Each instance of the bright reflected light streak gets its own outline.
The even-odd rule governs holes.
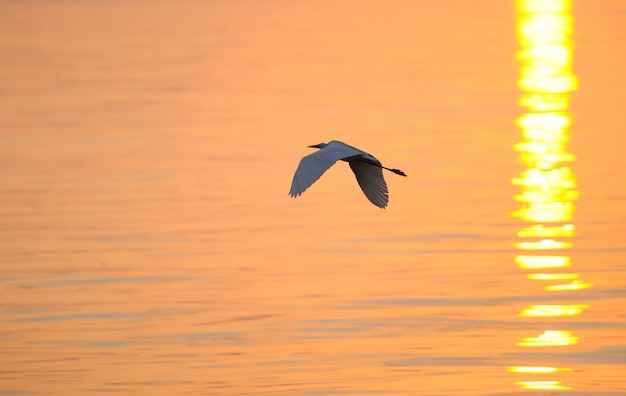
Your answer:
[[[528,278],[534,280],[549,280],[547,281],[556,280],[573,280],[578,278],[580,274],[566,273],[557,273],[553,274],[537,273],[532,274],[528,274]]]
[[[551,158],[556,162],[563,162],[575,160],[574,154],[566,153],[564,142],[529,141],[514,144],[514,150],[521,152],[521,157],[522,162],[532,164],[538,157],[544,159]]]
[[[520,313],[520,316],[527,317],[542,317],[565,316],[572,316],[581,314],[584,310],[588,308],[588,304],[572,304],[568,305],[532,305]]]
[[[523,95],[519,101],[519,104],[523,107],[531,108],[538,112],[560,111],[568,109],[568,98],[558,94],[552,95],[546,94],[528,93]]]
[[[562,239],[575,237],[575,228],[572,222],[575,207],[574,202],[578,200],[577,182],[572,170],[567,164],[576,160],[575,155],[568,152],[572,119],[569,111],[570,93],[578,88],[578,80],[572,69],[573,56],[571,36],[573,32],[573,19],[571,11],[571,0],[517,0],[518,25],[517,30],[520,48],[517,55],[520,62],[520,74],[518,85],[523,92],[518,103],[527,110],[516,121],[522,133],[523,140],[514,146],[521,162],[527,168],[510,182],[523,190],[514,197],[521,206],[510,215],[534,224],[525,227],[516,234],[523,239],[515,244],[516,248],[529,254],[516,256],[515,261],[522,269],[536,270],[565,268],[572,264],[569,256],[550,254],[552,250],[572,248],[572,243]],[[568,331],[547,330],[538,336],[525,338],[517,344],[522,347],[566,346],[576,344],[579,340]],[[587,304],[549,305],[531,305],[518,315],[525,317],[553,317],[578,315],[588,308]],[[575,290],[591,287],[592,283],[581,282],[577,273],[532,273],[527,278],[534,280],[565,281],[561,284],[544,286],[545,290],[554,291]],[[558,381],[520,381],[515,384],[526,390],[558,391],[571,389]],[[507,371],[529,375],[554,374],[572,369],[541,366],[510,366]]]
[[[518,237],[571,237],[575,235],[575,228],[573,224],[567,224],[560,226],[545,226],[541,224],[527,227],[517,233]]]
[[[571,125],[571,121],[567,113],[549,112],[537,112],[535,113],[527,113],[518,118],[517,125],[522,129],[524,136],[534,140],[552,142],[565,142],[569,141],[569,137],[561,131]]]
[[[520,373],[546,374],[558,372],[568,372],[573,370],[569,368],[546,367],[540,366],[512,366],[508,367],[507,371],[511,372]]]
[[[558,191],[525,191],[520,194],[516,195],[515,199],[520,202],[538,203],[557,202],[566,201],[568,200],[573,201],[578,198],[578,191],[566,191],[562,192]]]
[[[517,123],[525,140],[515,145],[521,160],[529,167],[520,177],[512,179],[512,183],[523,188],[524,192],[515,198],[525,204],[512,215],[531,222],[543,223],[572,221],[573,203],[577,198],[576,181],[570,168],[562,164],[575,161],[575,156],[567,151],[566,144],[570,141],[569,130],[572,123],[569,111],[569,93],[579,88],[577,79],[572,70],[572,45],[570,37],[573,31],[573,21],[570,11],[571,5],[569,0],[517,0],[519,19],[517,30],[521,48],[517,55],[521,63],[519,85],[523,92],[519,104],[529,110],[518,118]]]
[[[537,168],[541,170],[548,170],[552,168],[555,163],[564,162],[571,162],[576,159],[575,155],[565,151],[565,143],[555,144],[548,144],[537,142],[532,142],[528,143],[519,143],[514,146],[517,151],[522,151],[520,154],[520,161],[529,165],[529,166]]]
[[[517,3],[518,12],[523,13],[535,12],[542,13],[569,13],[571,9],[570,1],[565,1],[557,0],[559,1],[537,0],[524,0]]]
[[[559,291],[578,290],[588,288],[593,286],[593,284],[577,280],[575,280],[568,284],[563,284],[547,286],[543,289],[550,291]]]
[[[539,269],[556,268],[567,267],[571,265],[571,261],[570,257],[566,256],[538,256],[520,255],[515,258],[515,262],[523,269]]]
[[[563,386],[560,381],[520,381],[515,383],[521,387],[521,388],[531,390],[566,390],[571,389],[571,387]]]
[[[574,207],[573,202],[535,202],[533,203],[527,203],[517,211],[512,213],[513,216],[522,218],[527,221],[539,223],[552,222],[567,222],[572,220]]]
[[[519,242],[514,245],[521,250],[540,250],[561,249],[570,248],[573,244],[568,242],[563,242],[552,240],[545,239],[540,241],[532,242]]]
[[[572,335],[572,332],[566,331],[546,330],[545,332],[536,337],[528,337],[518,342],[518,346],[529,347],[542,347],[563,346],[567,346],[577,344],[579,339],[578,337]]]
[[[568,190],[576,187],[576,183],[571,170],[569,167],[560,167],[562,168],[548,170],[533,168],[528,169],[522,173],[522,177],[513,179],[513,184],[528,188],[532,188],[539,191],[550,192],[554,195],[560,196]]]

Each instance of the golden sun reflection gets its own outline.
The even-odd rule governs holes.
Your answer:
[[[570,257],[566,256],[534,256],[520,255],[515,258],[515,262],[523,269],[541,269],[554,268],[567,267],[571,265],[571,261]]]
[[[533,273],[535,274],[530,274],[529,273],[528,278],[534,280],[573,280],[578,278],[579,276],[578,274],[568,273],[545,274],[543,273]]]
[[[539,240],[541,241],[526,242],[522,242],[516,243],[516,247],[521,250],[540,250],[559,249],[563,249],[568,248],[572,246],[572,244],[568,242],[557,241],[553,240]]]
[[[514,216],[523,218],[527,221],[538,222],[548,222],[571,221],[574,205],[570,202],[552,202],[548,203],[542,202],[533,202],[527,204],[514,213]]]
[[[521,388],[531,390],[566,390],[571,389],[571,387],[563,386],[560,381],[520,381],[516,382]]]
[[[568,284],[563,284],[547,286],[543,289],[553,291],[578,290],[588,288],[593,286],[593,284],[577,280],[575,280]]]
[[[567,224],[560,226],[546,226],[542,224],[538,224],[540,225],[535,225],[527,227],[517,233],[518,237],[569,237],[574,236],[575,232],[575,228],[573,224]]]
[[[533,317],[567,316],[572,316],[580,314],[589,306],[585,304],[571,304],[569,305],[532,305],[520,313],[520,316]]]
[[[518,342],[518,346],[529,347],[565,346],[573,345],[578,343],[578,337],[573,336],[571,331],[567,331],[547,330],[538,336],[532,337],[527,337]]]
[[[523,373],[529,373],[546,374],[553,373],[561,371],[566,371],[564,372],[572,371],[572,369],[568,368],[545,367],[539,366],[512,366],[508,368],[508,372]]]
[[[572,258],[563,252],[572,247],[573,243],[567,239],[575,236],[576,228],[572,221],[575,207],[579,194],[573,170],[568,164],[575,161],[576,156],[567,150],[572,122],[569,111],[570,93],[578,88],[578,81],[572,70],[573,51],[570,37],[573,31],[573,18],[571,12],[571,0],[518,0],[517,5],[520,72],[518,84],[522,92],[519,103],[527,111],[517,119],[516,125],[521,129],[523,140],[513,147],[519,154],[520,162],[526,166],[518,177],[512,178],[511,183],[522,190],[514,198],[521,206],[510,215],[530,224],[526,225],[516,234],[520,239],[514,247],[524,253],[516,256],[515,261],[521,269],[536,270],[553,269],[555,273],[535,273],[526,275],[529,279],[539,281],[566,281],[542,287],[551,292],[573,291],[593,287],[591,283],[580,281],[578,273],[559,273],[555,271],[571,266]],[[578,338],[569,331],[561,330],[545,330],[537,336],[526,337],[516,344],[521,347],[565,347],[578,343]],[[581,314],[588,308],[588,304],[538,304],[529,306],[520,313],[519,317],[567,317]],[[508,372],[531,375],[552,374],[569,371],[573,369],[541,366],[510,366]],[[516,381],[519,388],[531,390],[569,390],[558,381],[542,381]]]

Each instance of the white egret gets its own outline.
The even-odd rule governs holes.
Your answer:
[[[338,159],[348,162],[363,192],[370,202],[381,208],[385,208],[388,203],[388,189],[383,176],[383,168],[401,176],[407,176],[402,170],[388,168],[384,166],[373,156],[363,151],[339,141],[334,140],[327,143],[322,143],[308,147],[321,149],[302,158],[294,175],[289,196],[298,197],[324,174]]]

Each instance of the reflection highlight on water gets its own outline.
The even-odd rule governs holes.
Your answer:
[[[571,265],[571,257],[562,253],[557,255],[545,253],[572,248],[573,242],[561,238],[574,238],[576,229],[573,223],[574,202],[578,199],[577,183],[572,170],[567,164],[575,161],[575,155],[568,152],[569,130],[572,124],[569,112],[569,93],[577,89],[577,80],[572,69],[572,44],[573,20],[570,0],[519,0],[517,4],[518,18],[518,36],[521,47],[518,56],[521,63],[519,85],[523,92],[519,102],[528,111],[518,118],[517,124],[522,130],[523,141],[515,145],[515,150],[519,152],[521,162],[527,166],[520,176],[512,179],[513,184],[522,188],[522,192],[515,197],[522,206],[512,215],[529,224],[516,233],[520,240],[514,246],[525,254],[516,256],[515,261],[524,270],[547,269],[557,270]],[[579,338],[570,331],[549,329],[537,335],[524,338],[516,344],[520,347],[566,347],[577,343]],[[589,306],[585,304],[534,304],[522,311],[519,317],[568,317],[582,314]],[[579,273],[529,273],[528,279],[540,281],[561,281],[572,280],[570,284],[545,285],[544,290],[557,292],[587,288],[593,285],[579,280]],[[566,386],[559,380],[531,380],[515,382],[520,388],[530,390],[570,390],[571,386]],[[573,369],[541,366],[510,366],[507,371],[514,373],[545,375],[571,371]],[[534,251],[541,253],[537,255],[528,254]]]
[[[559,226],[546,226],[542,224],[539,224],[528,227],[526,227],[520,231],[516,234],[520,237],[567,237],[574,236],[575,232],[575,228],[573,224],[567,224]]]
[[[535,390],[568,390],[572,387],[563,386],[560,381],[520,381],[516,382],[522,389]],[[558,370],[561,371],[572,371],[569,369],[564,370]]]
[[[518,342],[518,346],[564,346],[576,344],[578,341],[578,337],[573,336],[571,331],[547,330],[537,336],[527,337]]]
[[[552,373],[560,371],[571,371],[571,369],[567,368],[545,367],[523,366],[516,366],[509,368],[509,372],[524,373]]]
[[[567,256],[535,256],[519,255],[515,258],[515,262],[522,268],[527,269],[543,269],[552,268],[569,267],[571,264],[571,258]]]
[[[519,316],[534,317],[540,317],[563,316],[572,316],[580,314],[589,306],[585,304],[571,304],[567,305],[563,304],[564,305],[532,305],[521,312]]]

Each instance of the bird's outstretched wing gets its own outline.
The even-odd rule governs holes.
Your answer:
[[[300,195],[315,182],[337,161],[360,153],[359,151],[345,144],[332,144],[332,142],[328,146],[302,158],[294,175],[290,191],[291,197],[296,197]]]
[[[381,208],[385,208],[388,203],[388,189],[383,176],[383,169],[379,166],[363,161],[354,160],[349,162],[349,164],[356,177],[359,184],[362,190],[370,202]]]

